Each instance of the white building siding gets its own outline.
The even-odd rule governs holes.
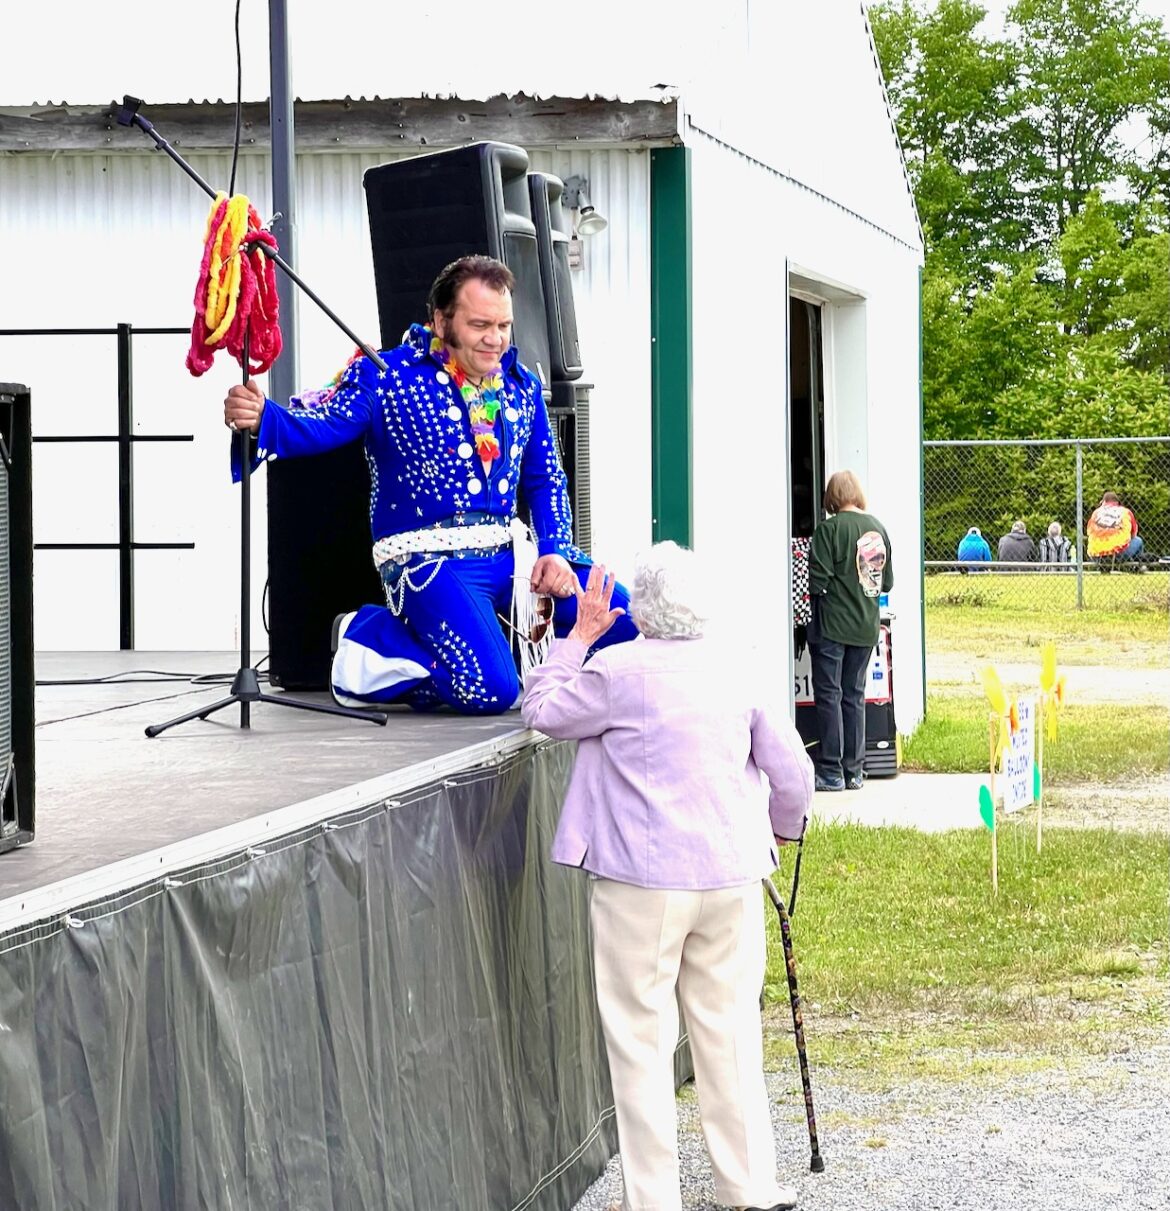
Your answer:
[[[156,152],[136,155],[19,156],[0,159],[0,231],[5,232],[6,280],[21,285],[0,295],[0,328],[188,326],[209,200],[172,162]],[[227,480],[228,437],[222,423],[221,399],[241,371],[224,353],[200,380],[184,370],[185,336],[144,336],[134,340],[135,432],[194,434],[193,443],[136,446],[136,539],[195,542],[191,552],[146,551],[136,554],[136,644],[141,649],[232,649],[239,641],[239,493]],[[589,177],[594,203],[611,225],[586,243],[584,268],[574,278],[586,378],[593,383],[594,550],[622,570],[650,535],[649,156],[648,151],[535,152],[532,168]],[[378,324],[361,172],[394,156],[323,154],[299,157],[297,271],[362,338],[377,344]],[[0,379],[25,382],[33,389],[35,434],[113,433],[116,425],[116,367],[113,337],[0,337]],[[34,531],[37,542],[105,542],[117,539],[117,458],[115,446],[40,445],[34,455]],[[40,552],[36,553],[36,637],[41,650],[104,649],[118,646],[116,552]],[[306,297],[300,297],[300,380],[310,386],[326,381],[352,352],[348,340]],[[260,600],[267,567],[264,471],[253,480],[253,647],[264,648]],[[267,157],[245,154],[236,183],[266,217],[271,211]],[[190,156],[191,166],[213,185],[227,185],[230,156]]]
[[[825,282],[825,318],[826,472],[849,467],[861,474],[873,510],[887,525],[894,551],[897,583],[891,603],[897,617],[899,727],[907,731],[922,715],[919,553],[921,549],[918,408],[918,252],[693,128],[686,139],[692,151],[694,270],[694,538],[696,547],[717,557],[740,606],[766,632],[776,677],[786,677],[790,645],[784,610],[767,605],[788,600],[789,471],[787,448],[787,303],[784,292],[785,260],[806,279]]]
[[[0,229],[6,233],[6,276],[22,288],[2,293],[0,328],[110,328],[123,321],[139,327],[188,326],[209,199],[162,155],[112,156],[11,157],[0,163]],[[227,481],[228,442],[219,401],[240,370],[224,359],[199,381],[184,370],[185,337],[144,336],[134,341],[135,432],[193,434],[193,443],[136,446],[135,536],[138,541],[195,542],[194,552],[141,551],[136,557],[136,645],[141,648],[231,648],[237,643],[239,519],[238,496]],[[2,376],[32,388],[34,434],[114,433],[116,426],[116,361],[112,336],[0,338]],[[34,536],[37,542],[103,542],[117,539],[117,454],[114,445],[38,445],[34,451]],[[117,647],[117,552],[37,552],[35,559],[35,628],[39,648],[98,649]],[[267,194],[266,159],[244,157],[238,187],[252,197]],[[263,494],[260,490],[253,545],[257,609],[254,633],[262,636],[257,603],[264,578]],[[192,157],[193,167],[209,180],[228,179],[229,157]]]
[[[739,37],[723,36],[718,71],[698,71],[683,96],[691,123],[826,198],[853,211],[907,243],[920,244],[920,230],[863,5],[857,0],[818,0],[814,5],[742,2],[727,9],[728,19],[739,21]]]

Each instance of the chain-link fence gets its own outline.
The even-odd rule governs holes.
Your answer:
[[[924,456],[925,559],[928,601],[994,598],[1019,609],[1114,609],[1127,600],[1158,602],[1166,598],[1166,581],[1170,576],[1170,437],[1034,441],[925,442]],[[1090,560],[1085,547],[1085,526],[1105,492],[1114,492],[1137,519],[1143,549],[1138,557]],[[973,534],[960,553],[960,545],[974,526],[988,545],[984,553]],[[1022,521],[1025,530],[1002,544],[1002,538]],[[1061,528],[1045,543],[1054,522]]]

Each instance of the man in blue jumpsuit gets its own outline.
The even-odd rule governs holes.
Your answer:
[[[509,525],[516,517],[518,490],[529,508],[537,555],[530,577],[531,592],[554,599],[554,633],[565,634],[575,622],[577,594],[588,578],[589,558],[573,545],[567,486],[539,382],[510,348],[513,276],[504,264],[485,256],[464,257],[445,268],[431,287],[431,326],[411,325],[402,345],[383,353],[384,372],[365,357],[354,358],[332,388],[293,399],[287,408],[266,399],[254,381],[232,387],[224,401],[227,426],[254,434],[255,460],[315,454],[363,438],[371,480],[370,516],[374,559],[382,576],[388,607],[363,607],[347,624],[333,671],[334,693],[344,702],[400,701],[421,709],[443,703],[465,713],[495,714],[516,704],[520,684],[506,620],[512,615],[514,556]],[[636,631],[627,611],[598,646],[635,638]],[[619,585],[613,605],[628,608],[628,594]]]

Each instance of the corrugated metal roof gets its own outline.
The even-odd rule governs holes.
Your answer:
[[[446,0],[401,6],[357,0],[320,4],[312,0],[287,0],[292,89],[304,101],[356,97],[453,97],[480,101],[498,95],[589,97],[626,101],[656,99],[678,76],[679,40],[686,32],[660,3],[631,4],[626,0],[591,0],[589,11],[532,0],[511,0],[504,13],[477,0]],[[174,27],[161,31],[163,5],[153,8],[151,19],[114,18],[110,9],[87,0],[52,0],[53,25],[69,36],[46,38],[44,12],[22,7],[5,20],[6,62],[0,77],[0,107],[103,104],[128,92],[155,104],[236,99],[237,73],[234,27],[235,0],[205,0],[202,5],[173,10]],[[268,5],[264,0],[241,0],[240,13],[244,101],[265,101],[269,90]]]

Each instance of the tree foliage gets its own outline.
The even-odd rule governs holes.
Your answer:
[[[1009,30],[1014,28],[1020,52],[1019,88],[1027,114],[1025,152],[1030,167],[1027,197],[1035,217],[1033,237],[1038,245],[1060,236],[1092,192],[1132,173],[1137,181],[1153,166],[1141,163],[1122,137],[1125,123],[1145,120],[1163,103],[1170,85],[1170,46],[1159,22],[1141,15],[1135,0],[1017,0],[1008,11]]]
[[[992,36],[977,0],[885,0],[868,10],[928,246],[923,285],[923,375],[925,436],[939,439],[1124,436],[1166,433],[1170,353],[1170,40],[1160,24],[1142,13],[1137,0],[1018,0],[1009,8],[1002,37]]]
[[[939,268],[968,275],[974,266],[981,280],[1003,256],[1029,242],[1023,214],[1015,204],[1022,165],[1018,151],[1023,94],[1019,88],[1019,55],[1010,44],[986,39],[977,32],[985,12],[974,0],[943,0],[925,12],[909,0],[901,0],[869,10],[927,242]]]

